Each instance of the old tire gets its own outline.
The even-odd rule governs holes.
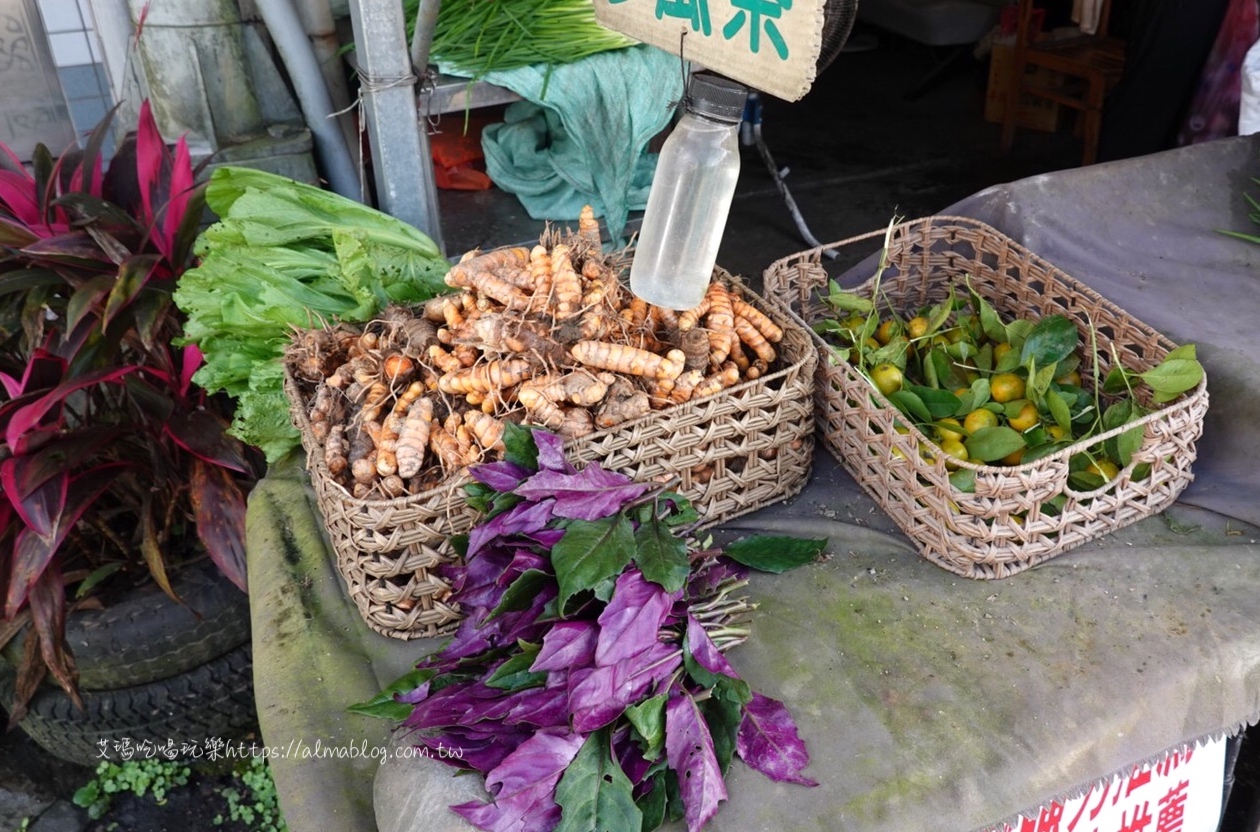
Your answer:
[[[122,759],[121,748],[148,743],[148,758],[166,759],[155,750],[162,746],[184,752],[177,756],[187,759],[201,757],[218,742],[241,738],[257,724],[253,693],[251,647],[248,643],[178,676],[114,690],[82,691],[85,710],[81,712],[61,689],[43,687],[32,700],[20,727],[39,745],[58,758],[93,767],[104,758]],[[0,695],[6,703],[12,700],[14,671],[6,666],[0,678]],[[141,751],[135,758],[144,759],[147,755]]]
[[[184,604],[175,604],[151,581],[101,610],[80,610],[68,617],[65,635],[79,669],[81,689],[96,691],[126,688],[176,676],[221,656],[250,640],[249,597],[225,579],[208,559],[181,570],[173,576],[172,585]],[[4,661],[15,668],[21,658],[26,630],[3,648]]]

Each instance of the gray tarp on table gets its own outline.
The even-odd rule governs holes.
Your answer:
[[[1260,297],[1256,286],[1260,246],[1218,235],[1213,229],[1250,230],[1243,192],[1260,170],[1260,137],[1250,137],[1035,178],[984,191],[943,212],[985,219],[1178,342],[1195,341],[1208,372],[1211,403],[1194,482],[1174,508],[1001,582],[976,582],[956,577],[922,560],[848,475],[820,450],[810,483],[798,498],[731,522],[724,528],[829,536],[830,559],[785,575],[755,578],[749,593],[761,605],[749,642],[731,653],[731,661],[756,689],[788,703],[811,750],[817,789],[774,784],[735,763],[729,780],[731,797],[710,827],[716,830],[967,830],[987,826],[1186,743],[1232,733],[1260,716],[1260,531],[1260,427]],[[476,778],[453,778],[434,761],[376,759],[389,740],[387,725],[345,713],[345,705],[368,698],[436,644],[389,640],[369,632],[343,594],[299,458],[277,465],[251,496],[248,539],[258,708],[285,814],[295,830],[374,830],[373,787],[380,789],[381,831],[468,829],[443,806],[477,793]]]

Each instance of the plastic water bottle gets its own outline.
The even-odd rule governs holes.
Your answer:
[[[630,271],[630,288],[635,295],[655,305],[676,310],[692,309],[702,301],[712,275],[738,177],[740,164],[738,130],[748,92],[747,87],[708,72],[692,75],[683,115],[661,149]]]

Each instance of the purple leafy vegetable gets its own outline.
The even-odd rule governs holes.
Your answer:
[[[521,482],[530,476],[532,472],[520,465],[507,461],[497,461],[471,466],[469,472],[472,478],[492,488],[496,491],[505,493],[513,491]]]
[[[599,634],[595,657],[596,664],[602,666],[616,664],[657,644],[661,626],[680,593],[668,593],[661,587],[645,580],[637,568],[629,568],[617,578],[612,598],[598,618]]]
[[[686,636],[688,648],[692,657],[706,670],[713,674],[719,674],[738,679],[738,675],[713,642],[698,619],[689,612],[687,616]]]
[[[469,502],[489,515],[468,534],[464,565],[441,568],[466,614],[451,641],[371,702],[356,706],[356,712],[400,718],[410,740],[452,766],[482,772],[493,800],[450,807],[486,832],[647,832],[663,823],[669,806],[681,808],[690,832],[699,832],[727,797],[723,775],[734,755],[776,781],[814,785],[802,772],[810,758],[783,703],[751,692],[722,653],[744,639],[745,599],[730,594],[744,585],[748,567],[722,557],[718,550],[698,552],[683,528],[699,518],[685,498],[667,493],[640,503],[651,487],[592,464],[580,471],[567,462],[559,436],[510,424],[504,435],[510,461],[474,467]],[[820,542],[784,547],[774,538],[760,538],[736,551],[745,564],[776,571],[801,563]]]
[[[727,792],[708,729],[692,697],[684,693],[671,697],[666,706],[666,754],[669,766],[677,773],[685,818],[689,832],[696,832],[716,814],[719,803],[727,798]]]
[[[589,666],[594,659],[596,642],[598,631],[596,624],[590,621],[556,622],[542,640],[542,648],[531,667],[535,671],[565,670]]]
[[[564,473],[572,473],[576,470],[568,461],[563,449],[564,439],[558,435],[545,431],[533,431],[533,437],[537,450],[538,471],[550,471]]]
[[[785,705],[779,701],[754,692],[751,700],[745,707],[745,714],[739,730],[736,749],[737,755],[752,768],[761,772],[774,781],[795,783],[814,787],[818,783],[800,772],[809,763],[809,754]]]
[[[638,483],[623,475],[606,471],[596,463],[590,463],[581,472],[565,473],[550,471],[540,471],[516,488],[514,493],[528,500],[542,500],[550,497],[555,498],[555,515],[573,519],[594,520],[617,513],[628,503],[643,495],[650,487],[646,484]]]
[[[550,502],[533,502],[525,501],[471,529],[466,560],[472,561],[487,543],[493,540],[515,534],[526,534],[543,530],[552,517],[554,505]]]
[[[613,665],[578,670],[570,674],[569,708],[573,715],[573,729],[584,733],[596,730],[613,721],[631,704],[658,682],[671,675],[682,663],[681,651],[671,645],[656,643],[650,648]]]
[[[566,731],[542,730],[522,743],[486,776],[486,788],[494,797],[491,803],[472,802],[453,806],[453,810],[477,827],[488,832],[549,832],[560,819],[561,811],[555,800],[555,788],[565,770],[582,746],[584,738]]]

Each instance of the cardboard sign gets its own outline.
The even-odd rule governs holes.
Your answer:
[[[799,100],[812,86],[821,49],[825,0],[594,0],[595,16],[601,25],[662,49],[758,90],[791,101]]]
[[[1136,768],[1127,775],[1092,788],[1084,796],[1062,803],[1055,802],[1041,808],[1035,816],[1022,816],[1017,826],[1005,825],[1005,832],[1216,832],[1222,808],[1225,740],[1221,739],[1173,754],[1154,766]]]

